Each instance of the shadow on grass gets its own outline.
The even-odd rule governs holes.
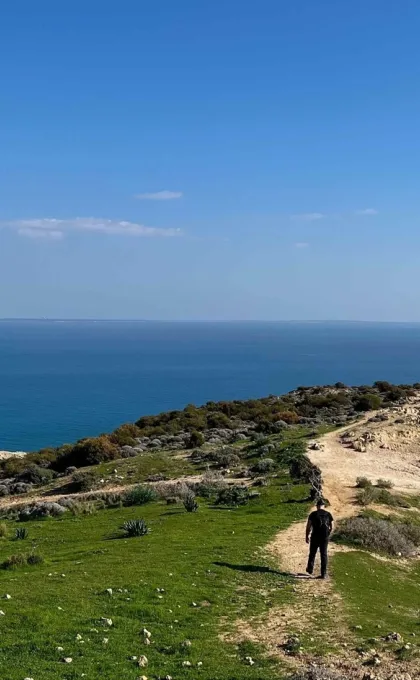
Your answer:
[[[214,565],[228,568],[234,570],[241,571],[249,573],[265,573],[280,576],[286,577],[295,576],[289,572],[279,571],[266,566],[256,565],[241,565],[233,564],[225,562],[214,562]]]

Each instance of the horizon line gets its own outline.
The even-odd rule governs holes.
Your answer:
[[[387,320],[335,319],[158,319],[128,318],[82,317],[0,317],[0,323],[5,322],[29,322],[62,323],[69,322],[92,323],[163,323],[207,323],[232,324],[234,323],[243,324],[247,323],[258,324],[294,323],[299,324],[420,324],[420,320]]]

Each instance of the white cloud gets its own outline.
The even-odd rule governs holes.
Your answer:
[[[78,217],[71,219],[44,218],[16,220],[4,223],[0,225],[16,230],[19,235],[35,239],[45,238],[52,240],[59,240],[64,237],[66,233],[73,232],[92,232],[126,236],[147,237],[171,237],[178,236],[182,233],[180,229],[150,227],[133,222],[96,218],[91,217],[87,218]]]
[[[297,221],[304,221],[308,222],[315,221],[325,218],[325,215],[321,213],[314,212],[312,213],[306,213],[293,215],[292,214],[291,219]]]
[[[17,230],[19,235],[34,239],[40,239],[61,240],[64,236],[63,232],[58,230],[46,230],[24,227]]]
[[[143,193],[135,195],[135,198],[141,200],[153,200],[162,201],[178,199],[182,198],[183,193],[178,191],[172,191],[164,190],[159,192],[151,193]]]
[[[297,242],[296,244],[295,242],[295,247],[299,249],[303,249],[309,247],[309,243],[305,242]]]
[[[366,209],[356,210],[355,213],[356,215],[363,216],[373,216],[378,214],[378,210],[372,208],[368,208]]]

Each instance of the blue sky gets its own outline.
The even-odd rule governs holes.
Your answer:
[[[196,319],[318,319],[420,320],[419,274],[420,84],[420,5],[417,0],[223,0],[100,1],[5,0],[0,27],[2,82],[0,127],[0,317]]]

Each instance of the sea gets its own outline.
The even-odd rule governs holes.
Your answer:
[[[340,381],[350,385],[368,384],[380,379],[396,383],[420,382],[420,324],[307,322],[190,322],[2,320],[0,324],[0,450],[31,451],[72,441],[112,430],[123,422],[134,421],[141,416],[184,407],[189,403],[202,404],[208,401],[258,398],[271,394],[282,394],[301,385],[331,384]]]

